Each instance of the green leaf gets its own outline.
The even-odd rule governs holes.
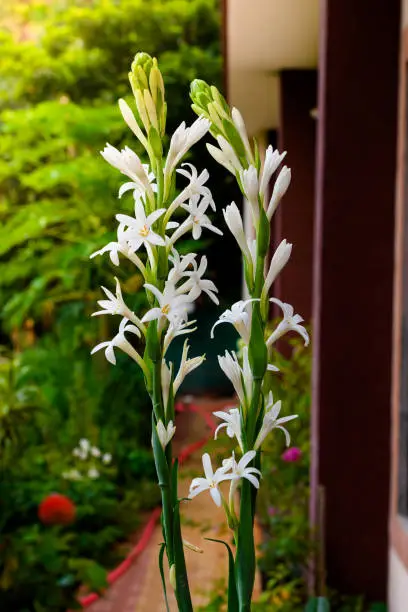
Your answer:
[[[165,581],[164,572],[163,562],[165,547],[166,549],[165,543],[162,543],[159,555],[159,565],[160,573],[162,581],[163,590],[165,601],[166,608],[166,612],[170,612],[168,603],[166,585]]]
[[[329,602],[326,598],[322,597],[315,597],[310,599],[309,600],[305,608],[305,612],[330,612],[330,606]]]
[[[229,545],[225,542],[221,540],[210,538],[205,538],[206,540],[215,542],[223,544],[227,549],[228,553],[229,565],[228,595],[228,612],[238,612],[239,606],[236,584],[235,577],[235,572],[234,559],[233,554]]]

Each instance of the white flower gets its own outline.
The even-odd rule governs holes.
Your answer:
[[[118,198],[122,198],[123,194],[131,190],[133,191],[133,196],[135,200],[144,195],[144,191],[141,189],[139,184],[133,181],[129,182],[123,183],[119,189]],[[147,164],[142,164],[144,170],[148,179],[152,191],[157,193],[157,185],[153,182],[155,181],[155,177],[154,173],[150,172],[149,165]]]
[[[135,185],[133,188],[141,194],[147,193],[151,199],[153,196],[153,191],[145,168],[136,153],[126,146],[125,148],[120,151],[108,143],[101,153],[101,154],[108,163],[119,170],[131,179]]]
[[[248,169],[245,169],[240,172],[240,175],[244,191],[247,199],[251,206],[254,222],[255,226],[259,219],[259,203],[258,199],[259,193],[259,185],[257,171],[254,166],[250,165]]]
[[[223,210],[224,218],[229,229],[235,238],[240,248],[248,262],[248,265],[252,260],[251,254],[250,252],[245,234],[242,219],[239,210],[234,201]]]
[[[90,479],[95,479],[99,478],[100,474],[98,470],[95,468],[90,468],[87,474]]]
[[[282,426],[285,423],[297,418],[298,415],[294,415],[278,418],[281,408],[281,401],[273,402],[273,396],[271,391],[269,394],[262,425],[254,445],[255,450],[259,448],[268,434],[275,428],[282,430],[284,432],[287,446],[290,446],[290,435],[286,428]]]
[[[101,452],[99,448],[95,447],[92,447],[91,450],[91,455],[94,457],[99,457],[101,456]]]
[[[230,309],[225,310],[213,326],[211,330],[211,338],[214,338],[214,328],[218,325],[224,323],[232,323],[246,344],[249,344],[251,323],[251,313],[248,313],[247,308],[250,303],[256,301],[260,300],[255,298],[243,301],[241,300],[232,305]]]
[[[165,335],[163,346],[163,354],[166,353],[170,344],[174,338],[180,335],[184,335],[193,332],[198,328],[190,327],[196,323],[195,319],[187,322],[183,316],[175,316],[170,323],[169,327]]]
[[[142,322],[165,318],[172,322],[180,318],[186,321],[188,309],[191,304],[197,297],[197,293],[193,290],[187,295],[179,295],[173,283],[166,281],[164,289],[161,293],[158,288],[148,282],[143,286],[147,289],[155,296],[159,304],[159,307],[155,307],[149,310],[142,318]]]
[[[89,440],[85,438],[81,438],[79,441],[79,446],[82,451],[86,453],[87,453],[90,451],[91,445]]]
[[[184,343],[180,366],[178,373],[174,381],[173,386],[174,396],[187,375],[202,364],[205,360],[205,355],[199,356],[188,360],[188,350],[189,352],[188,339]]]
[[[194,478],[191,483],[190,487],[189,496],[190,499],[207,490],[209,491],[213,500],[217,506],[221,506],[222,501],[221,494],[218,487],[219,484],[224,481],[233,479],[234,477],[233,473],[225,474],[228,468],[222,467],[217,469],[215,473],[213,471],[211,459],[208,453],[206,453],[202,456],[202,460],[205,477]]]
[[[203,197],[200,202],[200,196],[194,196],[190,199],[188,204],[183,204],[182,206],[190,215],[185,222],[192,227],[192,233],[194,240],[201,238],[202,228],[205,228],[210,230],[217,234],[222,235],[222,231],[212,225],[209,218],[205,213],[210,203],[210,199]]]
[[[168,280],[175,284],[184,276],[186,275],[186,271],[188,267],[192,265],[196,257],[196,253],[189,253],[182,257],[174,247],[169,255],[169,259],[172,263],[173,267],[170,271],[168,276]]]
[[[109,453],[104,453],[106,454],[103,454],[101,459],[103,464],[107,465],[111,463],[112,457],[113,456]]]
[[[186,128],[185,122],[182,122],[178,128],[176,129],[171,138],[169,149],[164,169],[164,174],[169,176],[182,158],[194,144],[200,140],[207,132],[210,128],[211,122],[201,115],[190,127]]]
[[[215,294],[218,290],[214,283],[210,280],[202,278],[207,268],[207,260],[206,256],[202,256],[199,266],[197,268],[197,263],[194,258],[189,262],[193,269],[190,271],[186,270],[183,275],[189,278],[177,291],[180,293],[184,293],[195,287],[200,293],[202,292],[206,293],[215,304],[219,305],[219,300]]]
[[[196,195],[189,199],[189,203],[180,205],[190,214],[187,218],[173,234],[168,244],[172,245],[183,235],[187,232],[192,229],[193,238],[196,240],[201,237],[202,229],[205,228],[210,230],[222,236],[222,231],[212,225],[208,217],[205,213],[209,205],[209,200],[205,197],[200,200],[200,196]]]
[[[180,168],[176,172],[188,178],[190,182],[188,186],[183,189],[177,199],[182,198],[183,202],[195,195],[198,195],[204,197],[208,200],[209,204],[214,211],[216,210],[215,204],[210,189],[204,185],[209,178],[209,173],[205,168],[198,176],[198,172],[195,166],[189,163],[185,162],[182,167],[186,166],[190,168],[190,174],[187,169]]]
[[[292,249],[292,244],[287,242],[285,239],[279,245],[276,250],[271,260],[269,270],[267,276],[265,280],[264,285],[262,292],[263,296],[267,296],[272,285],[276,278],[287,263],[290,257]]]
[[[165,212],[164,208],[159,209],[146,216],[145,210],[141,200],[137,199],[135,202],[135,217],[131,217],[127,215],[120,214],[116,215],[117,220],[122,224],[130,228],[124,232],[124,236],[129,246],[133,251],[137,251],[142,244],[151,244],[165,246],[165,240],[159,235],[152,231],[151,227]]]
[[[212,156],[218,163],[222,165],[234,175],[239,174],[243,169],[241,164],[233,148],[222,135],[217,136],[217,141],[220,147],[220,149],[212,145],[207,143],[207,148],[209,152]]]
[[[125,304],[123,299],[119,281],[115,276],[116,284],[116,296],[110,291],[102,286],[102,288],[109,300],[101,300],[96,303],[103,309],[100,311],[95,312],[90,316],[95,316],[108,314],[115,315],[119,315],[133,321],[135,323],[140,323],[139,319],[130,310]]]
[[[248,359],[248,347],[244,347],[243,356],[243,368],[241,368],[236,355],[233,351],[230,353],[226,350],[224,356],[218,356],[218,361],[221,368],[225,374],[230,380],[240,401],[241,405],[245,406],[250,400],[252,377]]]
[[[171,440],[175,434],[176,428],[173,424],[173,421],[170,420],[166,428],[162,421],[163,420],[159,420],[156,427],[157,432],[162,448],[165,449],[165,448]]]
[[[291,170],[287,166],[283,166],[276,180],[270,201],[267,210],[267,216],[270,221],[280,201],[285,194],[289,186],[291,179]]]
[[[237,480],[245,478],[258,489],[259,487],[259,479],[255,476],[261,477],[261,472],[256,468],[246,466],[256,457],[256,450],[252,450],[245,453],[237,464],[234,453],[233,453],[231,458],[223,461],[223,466],[232,470],[234,477],[233,483],[235,484]]]
[[[253,164],[253,155],[249,141],[246,128],[245,123],[241,114],[237,108],[233,107],[231,111],[231,116],[234,124],[237,130],[240,135],[247,153],[247,159]]]
[[[306,347],[309,343],[309,336],[304,326],[299,324],[304,320],[300,315],[294,313],[293,306],[287,303],[284,303],[276,298],[270,298],[270,302],[276,303],[282,310],[283,314],[283,319],[269,337],[266,342],[267,346],[270,346],[286,333],[290,331],[297,332],[303,339]]]
[[[269,183],[273,173],[274,173],[286,155],[284,151],[281,155],[277,149],[273,150],[272,145],[269,145],[266,151],[264,163],[263,168],[261,175],[260,186],[260,193],[262,194],[265,204],[268,195],[269,187]]]
[[[128,104],[123,99],[119,99],[118,103],[122,115],[124,119],[128,126],[143,145],[146,150],[148,147],[148,143],[146,138],[138,125],[134,115]]]
[[[146,275],[146,268],[139,258],[132,250],[129,246],[126,239],[126,232],[124,224],[119,224],[117,232],[118,240],[117,242],[109,242],[106,246],[90,255],[91,259],[106,252],[109,252],[110,259],[115,266],[119,266],[119,253],[121,253],[133,262],[140,270],[145,277]]]
[[[125,333],[128,332],[132,333],[139,337],[141,336],[139,329],[134,325],[130,323],[128,319],[123,318],[120,324],[118,332],[112,340],[103,342],[94,347],[90,354],[93,354],[101,349],[105,349],[105,356],[108,361],[114,365],[116,364],[116,359],[114,351],[115,347],[119,348],[137,362],[147,376],[149,373],[146,365],[138,353],[128,341],[125,337]]]
[[[219,425],[216,429],[214,433],[214,439],[218,439],[217,438],[219,430],[225,427],[227,435],[231,438],[235,436],[240,447],[243,449],[242,439],[241,424],[241,418],[239,409],[235,408],[230,408],[228,412],[224,411],[219,411],[213,412],[214,416],[223,420],[224,422]]]
[[[83,449],[79,448],[75,448],[72,452],[73,456],[74,456],[82,460],[84,460],[87,458],[88,452],[89,451],[84,451]]]

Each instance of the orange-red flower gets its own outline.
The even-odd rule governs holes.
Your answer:
[[[76,513],[76,508],[73,502],[67,497],[61,494],[53,493],[44,498],[40,504],[38,510],[38,515],[40,519],[44,524],[53,525],[66,525],[70,524],[74,521]]]

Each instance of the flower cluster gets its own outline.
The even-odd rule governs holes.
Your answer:
[[[115,291],[102,287],[105,295],[93,316],[116,315],[121,317],[118,330],[112,339],[101,342],[91,352],[104,351],[106,359],[115,365],[117,349],[127,354],[142,369],[152,404],[152,444],[163,507],[162,519],[164,544],[168,562],[170,584],[174,587],[179,609],[192,610],[185,565],[177,499],[177,463],[172,460],[172,439],[176,432],[175,397],[185,377],[205,360],[205,355],[189,358],[189,343],[185,340],[178,372],[165,356],[175,337],[193,332],[195,321],[188,318],[198,297],[204,293],[218,306],[218,291],[212,280],[206,278],[207,258],[193,253],[182,254],[178,241],[191,234],[193,240],[199,240],[205,230],[221,236],[223,232],[211,222],[215,204],[207,182],[210,174],[182,161],[193,145],[210,131],[218,146],[207,144],[209,153],[234,176],[250,208],[254,239],[248,239],[239,209],[233,201],[223,212],[225,221],[241,249],[249,299],[235,303],[221,315],[210,332],[213,338],[219,324],[232,324],[241,338],[242,355],[227,351],[218,357],[219,365],[234,387],[240,405],[213,413],[221,422],[215,432],[215,439],[223,428],[235,440],[241,457],[228,456],[214,472],[209,454],[202,455],[204,477],[193,478],[189,493],[190,499],[207,490],[217,506],[223,506],[238,547],[231,574],[236,576],[239,609],[249,609],[255,574],[255,551],[252,532],[256,495],[260,482],[260,452],[265,439],[275,428],[282,431],[289,446],[291,436],[284,425],[297,416],[281,416],[281,402],[274,400],[266,374],[279,370],[273,365],[272,351],[277,341],[288,332],[299,332],[307,345],[309,337],[300,317],[291,306],[269,295],[274,282],[291,257],[292,245],[283,239],[268,262],[271,219],[291,181],[291,170],[285,166],[280,169],[270,195],[269,185],[286,155],[268,146],[262,163],[257,144],[251,145],[242,116],[237,109],[231,109],[216,88],[201,81],[194,81],[191,88],[192,107],[199,117],[189,127],[183,122],[171,136],[168,151],[164,154],[167,109],[163,81],[156,59],[139,52],[132,65],[129,77],[134,97],[135,113],[124,99],[118,102],[124,120],[145,151],[148,163],[127,146],[119,150],[108,143],[101,153],[103,158],[127,178],[117,195],[132,194],[134,215],[117,213],[116,238],[90,256],[107,254],[117,268],[124,257],[136,267],[146,293],[149,308],[140,318],[125,300],[119,280],[115,278]],[[282,308],[283,318],[271,333],[265,333],[271,302]],[[74,453],[82,460],[96,452],[82,440]],[[239,484],[242,490],[239,517],[235,510],[234,496]],[[219,484],[230,481],[229,500],[225,501]],[[183,185],[176,191],[176,177],[181,177]]]
[[[285,426],[298,415],[281,416],[282,405],[280,400],[275,400],[271,391],[268,373],[279,371],[272,363],[272,352],[277,341],[290,331],[300,334],[305,344],[309,344],[309,337],[301,316],[295,313],[293,307],[270,295],[274,282],[288,262],[292,251],[292,244],[282,239],[269,261],[270,227],[271,219],[290,184],[291,172],[287,166],[280,167],[286,154],[268,147],[262,161],[256,141],[251,145],[242,116],[236,108],[231,109],[216,88],[196,79],[191,86],[192,109],[211,122],[210,132],[219,145],[206,144],[211,155],[234,176],[251,213],[252,227],[246,230],[238,206],[233,202],[223,210],[225,222],[242,252],[247,290],[250,299],[239,301],[223,312],[210,330],[213,338],[219,324],[231,324],[239,334],[241,347],[241,358],[234,352],[227,351],[218,357],[219,365],[234,387],[239,405],[213,413],[221,422],[215,430],[215,440],[223,429],[236,443],[242,458],[237,462],[234,455],[224,460],[221,466],[214,473],[209,455],[203,455],[204,478],[194,478],[191,484],[189,498],[209,489],[214,502],[225,509],[229,525],[233,530],[236,543],[235,574],[240,583],[237,589],[240,609],[249,609],[255,574],[255,559],[253,533],[249,527],[253,524],[256,494],[260,477],[260,451],[267,436],[274,430],[282,430],[288,447],[290,443],[290,435]],[[272,332],[266,333],[271,302],[282,310],[283,317]],[[225,480],[231,480],[229,502],[225,502],[218,485]],[[240,481],[242,489],[239,518],[235,513],[234,493]],[[285,455],[285,461],[295,461],[295,452]],[[270,182],[278,171],[273,188],[270,193]]]
[[[108,466],[112,460],[112,455],[109,453],[103,453],[97,446],[93,446],[87,438],[83,438],[79,440],[78,446],[73,449],[72,454],[75,458],[79,460],[76,467],[65,471],[62,473],[62,477],[67,480],[76,481],[83,480],[84,478],[88,478],[92,480],[99,478],[101,466]]]
[[[229,458],[223,460],[222,466],[214,472],[209,454],[205,453],[202,457],[203,468],[205,477],[197,477],[193,479],[190,486],[189,497],[191,499],[204,491],[208,490],[215,504],[220,507],[222,503],[227,509],[227,505],[223,497],[219,486],[222,481],[231,481],[230,490],[230,498],[231,498],[239,480],[246,478],[254,487],[259,488],[259,480],[261,473],[258,469],[251,467],[247,467],[256,455],[256,451],[249,451],[243,455],[237,464],[234,454]]]

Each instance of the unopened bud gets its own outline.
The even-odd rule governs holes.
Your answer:
[[[202,554],[204,552],[203,549],[200,548],[183,539],[183,543],[185,547],[193,551],[194,552]]]
[[[169,581],[173,589],[176,590],[176,571],[175,564],[174,564],[170,567],[169,574]]]

